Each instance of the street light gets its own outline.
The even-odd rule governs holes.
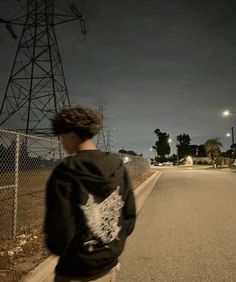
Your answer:
[[[224,110],[222,113],[223,116],[226,117],[230,116],[231,115],[236,113],[236,112],[234,112],[230,110]]]
[[[179,156],[178,147],[179,143],[178,145],[178,141],[179,140],[175,139],[176,143],[176,163],[178,167],[179,161]],[[171,143],[172,141],[172,140],[170,137],[168,140],[168,143]]]
[[[225,117],[230,115],[230,111],[228,110],[224,110],[226,111],[223,111],[222,115],[225,116]]]
[[[149,149],[152,153],[153,151],[154,157],[154,161],[156,157],[156,150],[152,147],[150,147]]]
[[[234,128],[232,125],[231,130],[231,136],[230,134],[230,133],[227,133],[226,136],[228,137],[232,136],[230,137],[232,137],[232,144],[233,156],[233,160],[235,157],[235,153],[234,138]],[[236,113],[236,112],[234,112],[230,110],[224,110],[222,113],[223,116],[226,117],[231,116],[231,115]]]
[[[226,137],[232,137],[232,149],[234,154],[234,129],[232,126],[231,131],[232,129],[232,134],[230,133],[226,133]]]

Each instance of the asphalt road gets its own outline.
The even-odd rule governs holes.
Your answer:
[[[135,230],[127,242],[125,251],[121,257],[121,268],[116,282],[153,281],[169,282],[176,281],[198,282],[203,281],[221,282],[226,281],[236,281],[236,171],[214,170],[169,167],[159,169],[162,174],[158,181],[156,186],[139,214]]]

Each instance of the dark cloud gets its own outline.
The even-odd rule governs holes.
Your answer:
[[[220,137],[225,146],[230,146],[225,134],[234,123],[236,127],[236,118],[224,119],[220,116],[220,112],[225,108],[235,109],[236,71],[236,1],[208,0],[197,0],[182,1],[174,0],[156,1],[132,0],[121,1],[111,0],[85,0],[76,2],[79,8],[87,16],[88,32],[86,39],[80,34],[79,23],[67,24],[56,29],[68,87],[73,104],[85,104],[93,106],[99,102],[107,102],[107,116],[106,125],[117,129],[113,132],[115,149],[119,150],[122,146],[135,151],[150,154],[149,147],[156,141],[153,131],[157,128],[167,132],[174,139],[178,133],[189,133],[193,143],[201,144],[208,138]],[[1,39],[0,43],[1,61],[0,89],[4,89],[16,48],[15,42],[10,38],[4,28],[0,27]],[[16,3],[12,0],[9,7],[5,0],[1,5],[1,11],[9,15]],[[58,1],[65,8],[67,3],[72,3],[72,1]]]

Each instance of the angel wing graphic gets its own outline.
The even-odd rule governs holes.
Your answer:
[[[121,214],[121,209],[124,205],[122,198],[119,194],[120,186],[117,186],[116,190],[109,195],[103,202],[99,203],[96,202],[93,195],[89,194],[88,200],[86,204],[80,206],[80,207],[84,213],[86,220],[86,222],[92,233],[96,237],[101,239],[103,243],[108,243],[116,238],[121,228],[118,224],[118,221]]]

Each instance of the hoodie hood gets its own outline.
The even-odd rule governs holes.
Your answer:
[[[85,150],[83,151],[79,151],[76,155],[70,156],[64,159],[63,164],[66,168],[67,173],[74,179],[80,182],[80,187],[86,187],[88,193],[101,197],[101,199],[105,198],[117,188],[115,179],[119,178],[120,174],[123,173],[123,169],[124,169],[122,161],[118,155],[112,154],[108,152],[103,152],[99,150]]]

